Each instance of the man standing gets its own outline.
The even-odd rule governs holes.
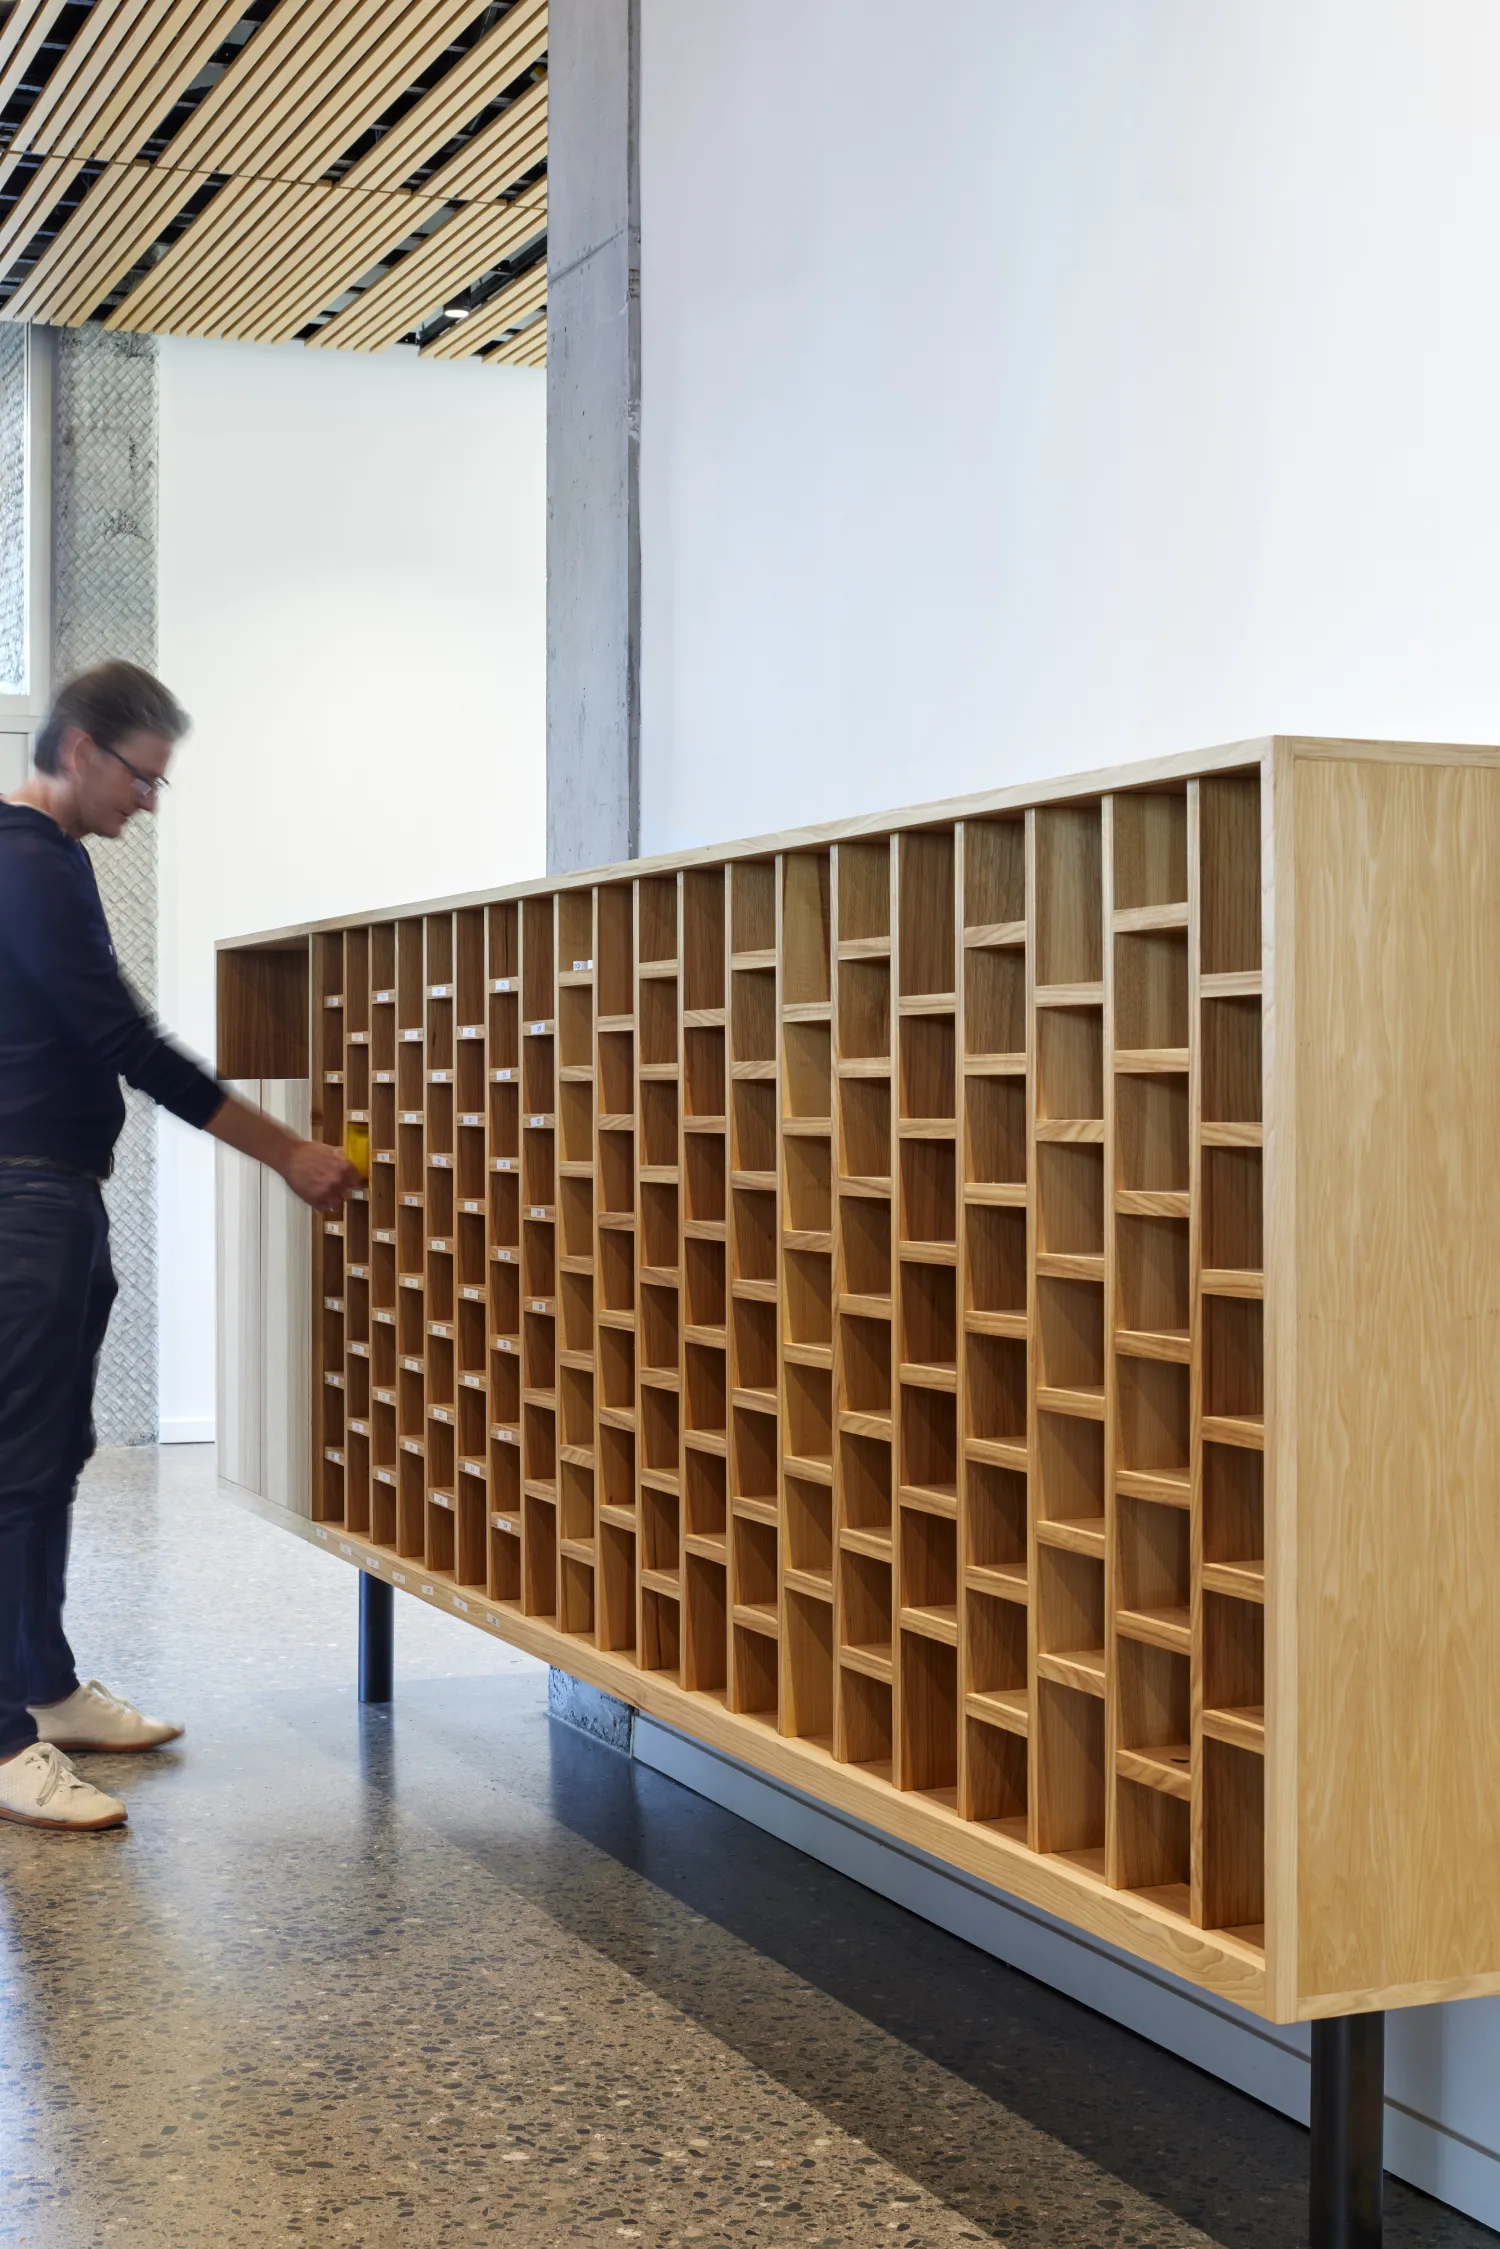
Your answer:
[[[162,1034],[121,979],[84,837],[116,837],[135,814],[155,809],[187,717],[165,687],[139,667],[114,661],[65,685],[34,743],[35,775],[0,808],[0,1817],[49,1829],[96,1830],[124,1823],[125,1805],[85,1781],[66,1751],[146,1751],[181,1735],[181,1726],[147,1717],[94,1682],[80,1683],[62,1624],[71,1505],[80,1472],[93,1449],[92,1400],[96,1367],[116,1289],[101,1189],[124,1118],[121,1077],[187,1122],[278,1171],[300,1198],[319,1210],[337,1208],[356,1181],[340,1152],[299,1138],[236,1098]]]

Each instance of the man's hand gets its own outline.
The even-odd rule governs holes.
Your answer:
[[[329,1213],[339,1210],[360,1182],[358,1173],[344,1154],[335,1148],[308,1140],[297,1140],[280,1168],[287,1184],[300,1199],[316,1210]]]
[[[360,1183],[359,1175],[341,1150],[300,1137],[262,1111],[227,1093],[222,1105],[206,1128],[214,1138],[278,1172],[297,1196],[318,1211],[337,1212]]]

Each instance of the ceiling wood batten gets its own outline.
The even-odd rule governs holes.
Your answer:
[[[77,17],[67,0],[18,0],[0,16],[0,317],[72,326],[95,318],[116,329],[373,350],[415,341],[426,356],[534,366],[546,361],[546,0],[256,0],[96,0],[64,46],[58,32]]]

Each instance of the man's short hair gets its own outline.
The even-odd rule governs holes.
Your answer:
[[[58,772],[62,738],[70,726],[80,729],[104,750],[116,750],[123,739],[138,730],[160,735],[175,743],[189,729],[190,719],[170,691],[147,670],[123,660],[111,660],[73,678],[59,690],[33,744],[35,769],[50,776]]]

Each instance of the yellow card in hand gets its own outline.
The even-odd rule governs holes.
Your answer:
[[[368,1179],[370,1168],[370,1135],[367,1125],[352,1123],[346,1126],[345,1139],[345,1152],[350,1162],[362,1178]]]

